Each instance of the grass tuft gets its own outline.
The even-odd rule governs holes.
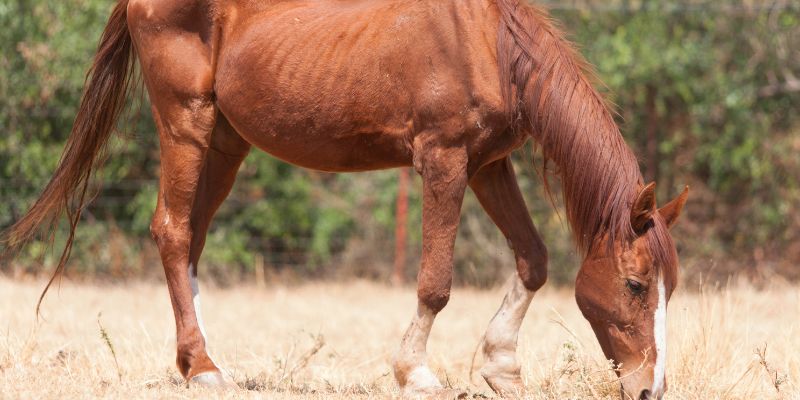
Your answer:
[[[119,381],[122,382],[122,373],[118,361],[116,351],[109,334],[101,323],[101,318],[102,314],[100,311],[97,315],[97,322],[100,332],[101,338],[110,352],[113,358]]]

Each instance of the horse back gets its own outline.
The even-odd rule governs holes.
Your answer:
[[[248,0],[134,0],[151,28],[173,33],[174,40],[201,42],[213,75],[213,91],[218,107],[238,133],[252,144],[287,161],[311,168],[331,170],[359,170],[391,167],[410,163],[414,138],[419,132],[439,131],[449,135],[462,135],[457,140],[468,141],[489,131],[502,131],[507,123],[501,97],[496,59],[496,39],[499,16],[494,4],[484,0],[453,0],[431,1],[390,0],[382,1],[350,0],[256,2]],[[330,159],[320,159],[320,148],[346,148],[351,151],[333,153]],[[313,143],[313,149],[302,145]]]

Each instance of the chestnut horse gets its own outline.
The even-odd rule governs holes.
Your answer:
[[[292,164],[323,171],[347,172],[413,166],[423,180],[423,254],[418,276],[418,306],[393,362],[395,376],[405,396],[425,396],[442,392],[442,385],[426,364],[426,342],[436,315],[448,302],[452,280],[453,250],[463,196],[468,185],[511,245],[517,264],[512,286],[487,329],[483,350],[486,361],[480,372],[493,390],[503,395],[520,395],[524,389],[516,354],[518,331],[534,294],[547,280],[547,249],[529,217],[508,156],[532,137],[548,160],[558,166],[568,220],[584,258],[576,283],[576,302],[592,326],[606,357],[617,363],[623,396],[638,399],[660,398],[665,391],[666,307],[677,280],[677,255],[668,228],[676,222],[688,191],[658,210],[652,183],[645,186],[635,157],[623,139],[604,100],[593,87],[588,68],[544,12],[516,0],[274,0],[119,0],[103,33],[70,138],[54,176],[30,211],[7,232],[8,248],[16,248],[66,211],[74,233],[88,184],[134,81],[137,56],[160,137],[161,181],[151,232],[159,247],[177,326],[177,368],[190,384],[227,385],[229,380],[207,354],[199,307],[197,267],[211,218],[230,190],[242,160],[254,146]],[[69,254],[69,244],[55,273],[60,272]]]

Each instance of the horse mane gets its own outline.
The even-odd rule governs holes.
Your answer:
[[[609,246],[618,241],[632,241],[635,237],[630,221],[631,207],[643,182],[637,159],[622,137],[609,106],[592,84],[597,81],[591,68],[545,12],[513,0],[497,0],[500,16],[497,43],[497,54],[502,95],[514,129],[522,121],[529,121],[531,133],[542,150],[545,161],[544,168],[550,160],[558,166],[562,187],[567,219],[572,229],[578,249],[585,254],[604,238]],[[655,221],[646,233],[649,247],[656,263],[673,271],[677,266],[677,257],[666,225],[656,212]],[[546,190],[550,195],[545,174],[542,170]]]

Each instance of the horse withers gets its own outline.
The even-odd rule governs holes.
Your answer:
[[[342,172],[413,166],[423,180],[423,254],[418,276],[418,306],[392,365],[403,394],[411,397],[441,394],[444,389],[426,362],[426,343],[436,315],[449,301],[453,264],[453,249],[464,192],[469,186],[513,248],[517,267],[511,288],[487,329],[483,349],[486,361],[480,372],[494,391],[509,396],[525,394],[516,353],[518,331],[535,292],[546,282],[547,250],[527,211],[508,156],[532,137],[548,161],[558,165],[567,217],[584,260],[576,281],[576,297],[607,358],[615,361],[624,398],[659,399],[665,391],[666,306],[677,281],[678,258],[669,231],[680,213],[688,192],[657,209],[654,184],[644,184],[635,156],[625,143],[604,100],[593,87],[588,68],[544,12],[516,0],[320,0],[253,1],[249,0],[119,0],[103,33],[76,119],[58,168],[36,203],[6,234],[8,249],[16,249],[67,211],[72,230],[54,277],[64,268],[89,182],[134,82],[137,57],[160,138],[161,180],[151,231],[159,249],[176,320],[178,369],[188,382],[212,386],[230,385],[229,379],[209,357],[200,317],[197,267],[211,219],[233,185],[238,168],[253,146],[295,165],[318,170]]]

